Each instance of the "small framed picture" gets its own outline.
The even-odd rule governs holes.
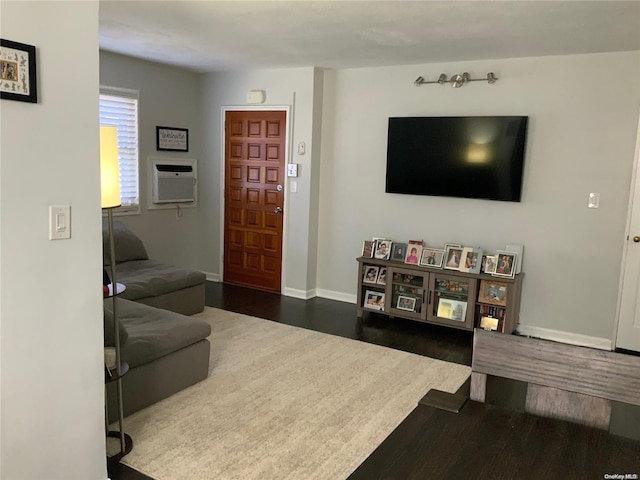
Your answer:
[[[380,268],[376,281],[376,283],[382,285],[386,285],[386,281],[387,267],[380,267]]]
[[[466,317],[467,302],[460,301],[446,298],[440,298],[438,303],[437,314],[438,317],[444,318],[457,321],[464,322]]]
[[[369,283],[374,284],[376,283],[380,268],[380,267],[370,265],[366,266],[365,265],[365,270],[363,276],[363,283]]]
[[[482,253],[481,249],[465,247],[462,252],[462,259],[460,265],[460,271],[464,272],[473,273],[480,273],[481,265]]]
[[[422,245],[409,243],[407,247],[406,255],[404,259],[405,263],[411,264],[418,265],[420,260],[423,247]]]
[[[373,258],[374,242],[369,240],[364,240],[363,242],[362,253],[362,257],[367,258]]]
[[[459,246],[453,246],[449,245],[445,251],[445,259],[444,268],[454,270],[460,270],[460,265],[462,261],[462,256],[463,248]]]
[[[162,126],[156,126],[156,135],[157,151],[176,151],[189,152],[188,129]]]
[[[369,309],[378,310],[384,310],[385,298],[385,294],[380,292],[368,290],[365,293],[364,307]]]
[[[375,250],[374,257],[378,259],[388,260],[390,258],[392,242],[391,240],[376,240],[376,246]]]
[[[491,317],[487,316],[483,316],[481,319],[480,323],[480,327],[485,330],[496,331],[498,328],[499,320],[496,318]]]
[[[421,265],[433,268],[442,268],[443,264],[444,254],[444,250],[438,249],[428,248],[424,248],[421,256],[420,265]]]
[[[501,251],[497,251],[496,267],[495,272],[491,275],[503,277],[513,278],[515,274],[517,257],[517,253],[511,252]]]
[[[411,311],[415,311],[416,298],[400,295],[398,298],[396,308],[400,310]]]
[[[37,103],[37,75],[36,70],[37,66],[36,57],[36,48],[37,47],[4,39],[0,39],[0,98],[9,100],[13,100],[32,103]]]
[[[509,286],[508,284],[500,282],[488,280],[481,280],[478,297],[478,302],[501,306],[507,306],[507,297]]]
[[[393,246],[391,258],[393,260],[404,262],[407,247],[407,243],[393,243]]]
[[[494,273],[496,268],[497,256],[493,255],[485,255],[484,257],[483,255],[482,266],[482,270],[481,268],[482,273],[490,274]]]

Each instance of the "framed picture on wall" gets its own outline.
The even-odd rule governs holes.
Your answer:
[[[189,152],[189,144],[188,137],[189,133],[188,129],[160,126],[156,126],[156,135],[157,151],[174,151]]]
[[[37,103],[36,48],[37,47],[4,39],[0,39],[0,98],[9,100],[13,100],[32,103]]]

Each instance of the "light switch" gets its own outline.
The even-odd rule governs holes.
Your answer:
[[[296,193],[297,191],[297,182],[295,181],[290,181],[290,192],[292,193]]]
[[[588,208],[599,208],[600,197],[600,193],[590,193],[589,195],[588,204]]]
[[[297,177],[298,175],[298,164],[294,163],[291,163],[287,164],[287,176],[290,177]]]
[[[65,239],[69,239],[71,230],[70,207],[69,205],[49,205],[49,219],[50,223],[49,227],[49,240]]]
[[[298,155],[304,155],[306,152],[306,146],[305,142],[301,141],[303,142],[299,142],[297,146],[297,151]]]

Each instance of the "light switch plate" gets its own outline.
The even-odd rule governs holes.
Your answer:
[[[49,240],[68,239],[71,237],[70,232],[71,232],[70,225],[71,221],[70,216],[70,205],[49,205]]]
[[[588,204],[588,208],[599,208],[600,198],[600,194],[596,192],[597,193],[590,193],[589,195]]]
[[[287,176],[290,177],[297,177],[298,175],[298,164],[294,163],[291,163],[287,164]]]

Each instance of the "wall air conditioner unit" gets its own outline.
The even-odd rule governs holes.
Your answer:
[[[182,164],[169,164],[153,163],[153,203],[157,204],[168,203],[172,203],[195,202],[195,197],[196,178],[193,166]]]

